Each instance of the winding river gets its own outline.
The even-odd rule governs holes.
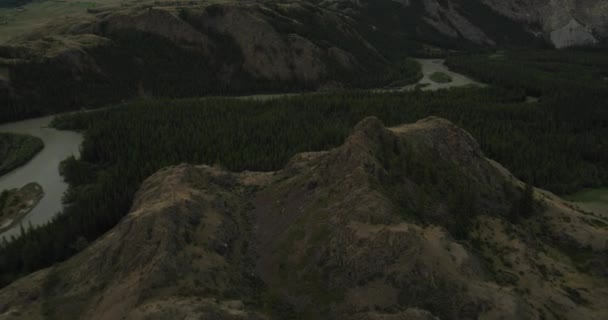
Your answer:
[[[418,85],[424,85],[421,90],[436,90],[469,85],[485,86],[485,84],[476,81],[464,75],[452,71],[444,64],[446,60],[440,59],[416,59],[420,64],[422,69],[423,77],[417,84],[407,86],[402,89],[409,90],[413,89]],[[452,78],[452,82],[442,83],[438,83],[431,80],[429,76],[436,72],[440,72],[448,75]]]
[[[12,171],[6,175],[0,176],[0,191],[8,189],[19,188],[30,182],[36,182],[41,185],[45,194],[39,203],[20,223],[26,228],[30,223],[35,226],[46,223],[63,208],[61,199],[68,186],[60,175],[58,168],[61,161],[72,155],[79,156],[79,147],[83,140],[82,135],[76,132],[56,130],[48,127],[54,116],[48,116],[28,120],[0,125],[0,132],[8,132],[33,135],[42,139],[44,143],[44,149],[25,165]],[[417,59],[421,66],[424,77],[417,83],[425,85],[421,90],[434,90],[467,85],[484,85],[465,76],[451,71],[444,64],[444,60],[436,59]],[[442,72],[452,77],[452,82],[446,83],[436,83],[428,77],[435,72]],[[266,100],[299,94],[258,95],[237,97],[243,99]],[[0,234],[0,238],[5,237],[18,236],[20,232],[19,223],[16,226]],[[416,84],[395,90],[377,89],[384,92],[415,89]]]
[[[30,223],[35,226],[46,223],[56,214],[61,211],[63,206],[61,201],[62,197],[68,186],[63,180],[59,173],[59,163],[71,155],[79,156],[79,148],[83,138],[81,134],[69,131],[60,131],[48,127],[54,116],[49,116],[0,125],[0,132],[27,134],[41,138],[44,143],[44,149],[25,165],[14,170],[0,177],[0,191],[8,189],[19,188],[30,182],[36,182],[41,185],[45,194],[36,207],[21,220],[23,226],[27,227]],[[18,236],[20,232],[20,226],[16,226],[0,234],[0,239],[3,237]]]

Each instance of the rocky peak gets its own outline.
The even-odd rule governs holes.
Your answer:
[[[544,0],[522,1],[487,0],[419,0],[417,1],[392,1],[401,4],[405,11],[424,9],[417,13],[423,23],[427,24],[439,33],[449,38],[457,39],[462,38],[470,42],[484,46],[507,45],[513,44],[515,37],[521,37],[524,32],[530,40],[537,37],[551,43],[558,48],[585,45],[593,45],[608,38],[608,7],[603,0]],[[359,12],[365,15],[365,11],[370,1],[329,0],[322,3],[331,4],[335,9],[344,8],[350,14]],[[531,45],[524,42],[519,45]]]
[[[161,170],[144,182],[129,213],[116,227],[72,259],[26,277],[0,290],[0,319],[70,318],[75,319],[164,319],[168,317],[228,319],[283,319],[297,317],[362,320],[417,319],[532,319],[536,318],[599,319],[606,315],[604,276],[579,267],[567,257],[573,248],[593,251],[591,257],[605,257],[608,231],[598,223],[589,223],[584,213],[567,206],[561,199],[537,189],[532,196],[539,202],[536,212],[522,223],[509,220],[522,183],[497,164],[485,158],[476,141],[469,134],[443,118],[428,118],[415,123],[386,129],[376,117],[361,120],[342,146],[328,151],[296,155],[282,171],[233,173],[209,166],[180,165]]]

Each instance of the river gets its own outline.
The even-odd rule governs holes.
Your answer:
[[[27,227],[30,222],[34,226],[46,223],[57,213],[61,211],[63,207],[61,199],[68,186],[58,172],[59,163],[71,155],[79,156],[79,147],[83,140],[82,135],[76,132],[55,130],[47,127],[55,115],[0,125],[0,132],[28,134],[41,138],[45,144],[44,149],[25,165],[10,172],[0,178],[0,191],[15,188],[19,188],[30,182],[36,182],[41,185],[45,194],[39,204],[21,221],[23,226]],[[416,59],[422,65],[422,72],[424,76],[418,83],[425,85],[421,90],[435,90],[468,85],[484,86],[485,85],[465,76],[451,71],[444,64],[444,60],[438,59]],[[298,93],[286,94],[266,94],[236,97],[242,99],[267,100],[289,96],[301,95]],[[448,83],[437,83],[428,78],[435,72],[442,72],[452,77],[452,81]],[[18,236],[21,228],[17,225],[1,234],[0,238],[13,235]],[[411,90],[415,88],[416,84],[393,90],[377,89],[376,92],[387,92],[403,90]]]
[[[61,211],[63,207],[61,199],[68,186],[60,175],[58,169],[61,161],[72,155],[79,156],[79,148],[83,138],[81,134],[70,131],[60,131],[48,127],[54,116],[48,116],[23,121],[5,124],[0,124],[0,132],[6,132],[22,134],[27,134],[41,138],[44,143],[44,148],[28,163],[0,177],[0,191],[8,189],[19,188],[30,182],[36,182],[41,185],[45,194],[38,204],[22,221],[22,226],[27,227],[30,222],[34,226],[46,223],[56,214]],[[0,234],[0,239],[3,237],[18,236],[20,231],[19,225]]]
[[[422,69],[423,77],[418,83],[406,86],[401,89],[406,90],[410,90],[416,88],[417,85],[424,85],[421,90],[431,90],[429,91],[469,85],[485,86],[485,84],[476,81],[464,75],[452,71],[444,64],[445,60],[441,59],[416,59],[420,64]],[[441,72],[448,75],[452,78],[452,82],[442,83],[438,83],[431,80],[429,76],[436,72]]]

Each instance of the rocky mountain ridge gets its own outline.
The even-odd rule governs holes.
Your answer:
[[[486,159],[473,137],[447,120],[432,118],[393,128],[386,128],[374,117],[360,122],[342,146],[328,151],[296,155],[282,171],[262,173],[254,172],[231,173],[217,167],[181,165],[161,170],[143,183],[129,214],[116,227],[72,259],[25,277],[0,290],[0,319],[148,319],[183,318],[228,319],[521,319],[604,319],[608,313],[605,264],[608,259],[606,217],[580,211],[550,193],[533,189],[528,204],[522,183],[496,162]]]
[[[549,43],[557,48],[576,46],[593,45],[606,40],[608,36],[608,7],[603,0],[587,0],[583,1],[567,0],[504,1],[498,0],[475,0],[471,1],[457,0],[393,0],[406,11],[415,11],[421,18],[421,24],[426,24],[441,34],[449,38],[466,40],[479,45],[488,46],[499,46],[513,44],[528,46],[535,42],[526,43],[516,38],[524,36]],[[375,6],[378,1],[327,0],[320,2],[329,7],[351,14],[363,14]]]

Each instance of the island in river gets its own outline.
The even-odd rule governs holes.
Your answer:
[[[19,189],[4,190],[0,195],[0,232],[7,230],[15,226],[37,205],[44,195],[44,191],[40,185],[36,183],[29,183]]]
[[[43,141],[40,138],[25,134],[19,134],[0,132],[0,176],[11,171],[12,170],[25,164],[43,149],[44,145]]]
[[[44,117],[4,124],[0,124],[0,132],[6,132],[14,134],[23,134],[40,138],[44,144],[44,148],[25,164],[5,174],[0,177],[0,191],[16,189],[34,181],[40,185],[44,191],[43,197],[33,209],[22,218],[21,223],[25,226],[31,225],[35,227],[47,223],[59,212],[63,210],[62,197],[68,186],[59,172],[59,163],[70,156],[79,157],[79,148],[82,141],[82,134],[70,131],[61,131],[48,127],[54,116]],[[20,233],[19,223],[10,228],[0,230],[0,241],[4,238],[9,241],[12,236],[18,237]]]

